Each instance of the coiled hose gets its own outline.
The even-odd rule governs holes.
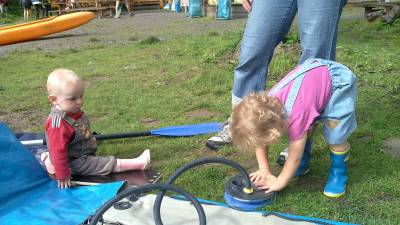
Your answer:
[[[194,206],[199,216],[200,225],[206,225],[206,218],[204,210],[199,202],[195,197],[184,190],[171,184],[151,184],[146,186],[138,187],[133,187],[129,188],[118,194],[118,195],[111,199],[102,206],[90,220],[89,225],[97,225],[103,214],[117,202],[126,197],[144,192],[156,190],[160,190],[164,193],[167,191],[172,191],[176,193],[180,194],[187,198]],[[160,212],[159,207],[158,210],[154,216],[155,221],[157,225],[163,225],[161,220]]]
[[[233,161],[223,158],[211,157],[213,158],[207,157],[206,158],[198,159],[184,165],[175,171],[169,178],[166,183],[169,184],[173,184],[173,183],[176,179],[176,178],[186,171],[194,167],[206,164],[212,163],[216,163],[228,165],[233,167],[239,170],[239,171],[245,179],[244,181],[245,183],[245,187],[243,191],[247,193],[252,193],[253,191],[250,180],[249,175],[245,169],[239,164]],[[160,211],[162,200],[165,194],[165,193],[164,189],[158,193],[153,208],[153,213],[155,218],[156,224],[162,224],[162,220],[160,215]]]

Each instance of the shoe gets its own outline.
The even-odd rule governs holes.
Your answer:
[[[225,146],[230,145],[232,144],[232,140],[231,135],[229,128],[229,120],[226,122],[225,122],[222,128],[222,130],[217,133],[218,134],[212,137],[207,140],[206,145],[210,150],[217,150]]]
[[[129,159],[117,159],[117,165],[113,171],[114,172],[119,172],[135,170],[145,170],[149,169],[151,165],[150,162],[151,161],[150,156],[150,151],[149,149],[145,149],[141,155],[135,158]]]
[[[285,166],[284,165],[288,157],[288,148],[285,148],[279,155],[276,162],[281,166]]]
[[[151,150],[147,149],[138,157],[144,159],[146,162],[143,168],[143,170],[145,170],[149,169],[151,165],[150,161],[151,161],[150,151]]]
[[[301,159],[300,164],[298,168],[295,173],[294,177],[297,177],[302,176],[308,173],[310,169],[309,167],[309,163],[311,158],[311,153],[312,141],[311,139],[307,139],[304,150],[303,155]],[[283,167],[288,157],[288,148],[285,148],[279,155],[276,162],[280,165]]]

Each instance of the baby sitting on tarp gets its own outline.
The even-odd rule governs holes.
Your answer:
[[[145,150],[139,157],[132,159],[119,159],[112,156],[96,156],[97,145],[95,137],[91,134],[89,121],[82,110],[83,103],[84,87],[83,83],[79,77],[73,71],[65,69],[55,69],[49,76],[47,82],[48,98],[52,106],[51,111],[45,123],[45,131],[49,152],[42,153],[41,160],[45,165],[48,172],[55,175],[59,188],[69,188],[71,185],[71,174],[88,176],[93,175],[106,175],[115,172],[119,172],[131,170],[144,170],[150,168],[150,150]]]

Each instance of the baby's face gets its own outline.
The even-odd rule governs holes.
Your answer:
[[[68,84],[61,88],[58,94],[57,95],[56,104],[59,108],[65,112],[75,113],[79,111],[81,111],[81,107],[83,106],[83,101],[84,89],[82,84]]]

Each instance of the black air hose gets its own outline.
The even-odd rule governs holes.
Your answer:
[[[132,187],[127,189],[123,191],[113,198],[111,199],[102,206],[91,219],[89,225],[97,225],[103,214],[117,202],[126,197],[136,194],[141,194],[139,193],[155,190],[160,190],[164,193],[167,191],[172,191],[176,193],[180,194],[187,198],[193,205],[196,209],[199,216],[200,225],[206,225],[206,218],[204,210],[201,205],[196,198],[183,189],[182,189],[171,184],[151,184],[146,186],[138,187]],[[154,218],[157,225],[163,225],[161,219],[157,220],[157,219],[162,217],[159,215],[160,211],[158,208],[158,211],[154,214]]]
[[[223,158],[211,157],[213,158],[205,157],[207,158],[198,159],[184,165],[175,171],[169,178],[166,183],[169,184],[173,184],[173,183],[176,179],[176,178],[186,171],[197,166],[212,163],[218,163],[228,165],[233,167],[239,170],[239,171],[245,179],[244,181],[245,183],[245,188],[242,190],[246,193],[252,193],[253,191],[250,180],[249,175],[245,169],[239,164],[233,161]],[[160,214],[161,203],[163,198],[165,194],[165,191],[161,190],[158,194],[154,203],[153,212],[155,218],[156,224],[162,224],[162,222]]]

